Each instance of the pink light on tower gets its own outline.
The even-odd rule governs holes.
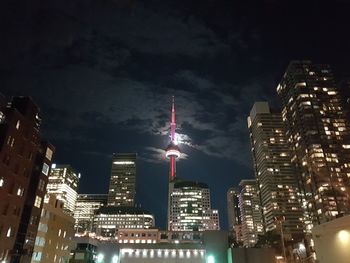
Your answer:
[[[175,111],[174,96],[172,96],[172,108],[171,112],[170,139],[171,137],[170,143],[167,148],[166,151],[166,157],[170,159],[169,179],[169,181],[173,181],[175,179],[176,175],[176,159],[180,157],[180,152],[178,146],[176,145],[175,132],[176,125],[175,116]]]

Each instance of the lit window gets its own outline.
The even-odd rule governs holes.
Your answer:
[[[11,235],[12,230],[11,227],[9,227],[6,235],[8,237],[12,236]]]
[[[48,165],[45,163],[44,162],[42,169],[42,173],[46,175],[48,175],[49,169],[49,165]]]
[[[4,113],[0,111],[0,123],[3,123],[5,121],[5,117]]]
[[[51,161],[53,153],[53,151],[49,148],[47,148],[45,156],[47,159]]]
[[[24,190],[24,188],[19,187],[17,190],[17,196],[23,196]]]
[[[11,147],[15,146],[14,145],[15,139],[11,136],[9,136],[7,142],[7,144]]]
[[[40,196],[36,196],[36,198],[34,204],[35,207],[40,208],[42,202],[42,198]]]

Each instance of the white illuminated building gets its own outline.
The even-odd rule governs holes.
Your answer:
[[[102,206],[106,206],[107,202],[107,194],[79,194],[76,203],[75,212],[74,210],[75,228],[77,235],[81,234],[85,234],[85,232],[92,232],[92,225],[95,212]]]
[[[241,192],[239,196],[239,204],[241,216],[241,221],[242,229],[241,227],[243,245],[246,247],[254,247],[258,240],[258,235],[262,234],[264,233],[263,222],[257,185],[256,180],[252,179],[253,180],[243,180],[240,182]]]
[[[194,231],[215,230],[219,230],[219,217],[218,210],[211,209],[210,196],[210,190],[206,184],[196,182],[180,181],[176,181],[173,186],[170,193],[170,206],[168,227],[170,231]]]
[[[251,148],[258,191],[259,191],[261,208],[263,212],[263,219],[266,232],[272,231],[278,234],[280,232],[279,228],[279,224],[276,218],[284,218],[283,224],[285,238],[289,240],[300,240],[303,236],[303,212],[299,200],[298,185],[294,167],[290,160],[292,155],[288,142],[283,122],[281,113],[270,108],[268,102],[255,102],[248,118],[248,126],[250,133]]]
[[[98,239],[117,239],[117,234],[119,229],[146,229],[154,227],[155,223],[154,216],[145,210],[140,208],[132,207],[118,207],[109,206],[105,207],[102,207],[96,211],[94,218],[93,227],[93,231]]]
[[[206,263],[206,253],[205,249],[196,248],[180,249],[174,249],[148,248],[143,248],[136,249],[124,248],[120,249],[120,258],[121,262],[144,262],[148,260],[152,262],[166,262],[201,263]]]
[[[62,201],[64,205],[64,209],[67,213],[71,215],[74,213],[76,201],[77,199],[78,193],[77,193],[80,176],[80,173],[78,173],[69,165],[60,165],[52,164],[51,171],[48,180],[47,190],[47,194],[55,194],[56,198]],[[44,198],[47,203],[48,200],[48,196]]]

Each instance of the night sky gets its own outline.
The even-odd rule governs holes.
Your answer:
[[[80,193],[106,193],[108,189],[112,152],[138,152],[137,203],[155,214],[157,226],[165,227],[167,198],[168,165],[163,153],[169,141],[171,95],[175,96],[177,115],[177,132],[182,142],[183,159],[178,164],[177,176],[184,179],[201,181],[209,184],[212,195],[212,206],[219,209],[222,228],[227,228],[226,201],[226,190],[244,178],[253,178],[253,174],[246,118],[254,101],[269,100],[275,108],[280,106],[275,89],[290,60],[305,59],[331,64],[339,78],[349,75],[350,55],[350,9],[347,1],[294,1],[292,6],[288,1],[214,0],[150,0],[146,1],[106,0],[60,0],[24,1],[8,0],[0,2],[0,91],[7,96],[17,95],[32,96],[42,110],[42,135],[56,146],[55,163],[69,163],[81,173]]]

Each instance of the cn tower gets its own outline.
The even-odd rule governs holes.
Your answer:
[[[169,178],[169,182],[171,182],[175,180],[176,176],[176,159],[180,157],[180,151],[177,145],[175,144],[177,144],[175,136],[175,130],[176,126],[175,117],[175,113],[174,96],[172,96],[172,107],[171,111],[170,138],[171,139],[169,144],[166,150],[166,156],[169,160],[170,158]]]

